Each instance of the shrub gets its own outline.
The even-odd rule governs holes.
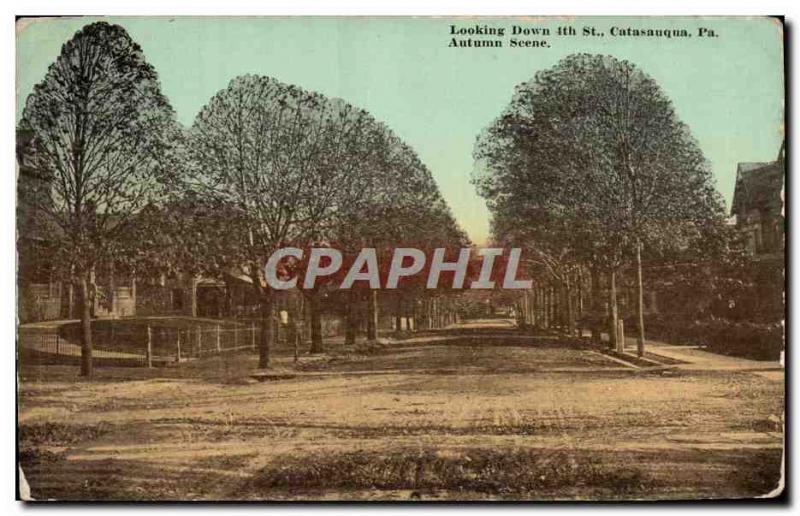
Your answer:
[[[711,351],[722,354],[761,360],[778,360],[784,347],[784,332],[781,323],[736,322],[725,319],[712,319],[698,320],[670,317],[659,314],[655,316],[648,316],[645,321],[646,337],[656,340],[660,340],[672,344],[705,346]],[[626,328],[635,328],[635,319],[626,320]]]
[[[784,332],[781,324],[759,324],[750,322],[732,323],[722,320],[717,320],[706,324],[705,331],[709,349],[716,352],[728,355],[739,356],[760,360],[776,360],[780,358],[780,354],[784,347]]]

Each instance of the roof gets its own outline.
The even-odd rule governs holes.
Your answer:
[[[772,164],[772,162],[741,162],[743,163],[738,163],[737,168],[737,178],[741,174],[755,170]]]
[[[735,215],[755,209],[780,214],[783,207],[782,193],[784,186],[784,169],[783,144],[777,160],[772,162],[744,162],[738,164],[736,182],[731,210],[731,214]]]

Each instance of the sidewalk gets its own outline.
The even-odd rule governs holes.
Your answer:
[[[693,369],[754,371],[771,370],[782,370],[783,368],[779,361],[761,361],[723,355],[704,351],[695,346],[675,346],[654,341],[646,341],[645,350],[653,354],[690,363]],[[632,342],[631,349],[635,352],[636,347],[634,339],[626,339],[626,352],[628,348],[628,342]]]
[[[715,371],[748,372],[762,377],[771,381],[782,382],[785,374],[783,365],[778,361],[760,361],[718,354],[705,351],[696,346],[686,346],[672,345],[657,341],[649,341],[645,342],[645,351],[650,354],[681,361],[686,363],[674,365],[675,369],[698,372]],[[636,339],[628,337],[626,341],[625,352],[636,355]]]

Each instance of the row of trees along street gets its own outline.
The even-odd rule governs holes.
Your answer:
[[[627,270],[635,274],[638,354],[644,354],[643,262],[694,260],[717,255],[728,246],[729,231],[724,227],[723,204],[714,187],[710,168],[687,126],[680,121],[669,98],[653,79],[630,63],[607,56],[581,54],[569,56],[550,69],[538,72],[533,79],[518,86],[508,107],[477,139],[474,154],[477,164],[472,178],[481,196],[486,199],[492,215],[492,233],[497,245],[522,247],[537,289],[523,301],[529,319],[544,327],[557,317],[571,333],[575,328],[575,291],[588,285],[590,292],[593,338],[599,341],[604,320],[612,343],[617,342],[618,317],[617,292],[620,272]],[[608,318],[604,315],[599,291],[602,275],[607,285]]]
[[[262,267],[267,257],[282,245],[310,246],[333,245],[347,253],[366,246],[384,249],[406,242],[422,248],[466,246],[468,241],[455,222],[430,173],[411,148],[367,112],[343,102],[265,77],[250,75],[236,77],[204,106],[188,130],[179,125],[167,98],[161,92],[156,72],[123,28],[101,22],[83,27],[65,46],[27,100],[18,129],[33,134],[31,164],[41,180],[20,186],[20,202],[37,213],[38,229],[55,261],[78,289],[82,330],[82,375],[92,375],[91,293],[94,269],[107,258],[142,274],[178,271],[214,277],[236,268],[249,276],[259,301],[261,327],[259,367],[269,367],[275,295],[265,284]],[[335,293],[348,308],[347,341],[355,340],[356,314],[367,317],[368,339],[376,337],[377,294],[373,291],[356,289]],[[401,283],[396,303],[416,306],[422,297],[429,320],[443,321],[439,292],[427,292],[412,281]],[[311,310],[312,352],[323,351],[318,314],[313,314],[324,286],[303,293]]]

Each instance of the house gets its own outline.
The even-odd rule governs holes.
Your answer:
[[[60,318],[62,314],[62,298],[65,294],[62,283],[55,275],[55,268],[51,260],[46,236],[47,221],[30,208],[30,203],[36,196],[40,197],[45,194],[42,186],[46,181],[31,164],[29,159],[33,136],[29,131],[18,131],[16,144],[18,193],[17,212],[17,242],[18,316],[21,322]]]
[[[739,163],[731,211],[731,215],[735,217],[737,230],[743,235],[745,248],[753,258],[752,271],[753,291],[737,303],[740,309],[750,314],[755,314],[762,321],[780,321],[785,315],[784,291],[785,287],[785,232],[784,209],[785,169],[785,148],[783,143],[774,161],[755,163]]]
[[[34,167],[31,162],[31,153],[33,149],[33,135],[30,131],[18,130],[16,146],[17,175],[17,273],[18,318],[21,323],[48,320],[77,318],[77,297],[75,289],[67,274],[56,262],[59,258],[52,244],[54,235],[59,235],[62,230],[51,218],[44,215],[36,206],[46,206],[49,188],[49,178]],[[93,293],[94,301],[91,311],[95,317],[113,317],[134,315],[136,302],[136,286],[132,271],[119,270],[111,260],[98,264],[94,272],[96,288]]]
[[[782,144],[775,162],[746,162],[738,164],[735,188],[731,210],[731,215],[736,217],[736,228],[744,234],[747,250],[758,258],[775,258],[782,257],[785,245],[783,204],[784,198],[784,176],[785,170],[784,145]]]
[[[784,253],[785,247],[784,198],[785,150],[782,143],[774,161],[737,163],[736,180],[730,213],[736,230],[741,233],[744,249],[753,259],[741,270],[737,272],[736,281],[747,283],[738,294],[727,293],[727,297],[713,296],[703,291],[698,284],[679,285],[675,282],[681,275],[680,267],[666,268],[659,279],[658,308],[665,314],[687,313],[697,315],[705,312],[727,319],[744,319],[766,321],[780,320],[784,311]],[[686,263],[687,278],[692,278],[691,269],[719,279],[725,270],[724,266],[713,263]],[[734,290],[735,281],[731,281],[729,287]],[[670,277],[670,272],[676,273],[674,277]]]
[[[196,317],[231,317],[254,320],[259,318],[259,302],[251,279],[244,269],[229,270],[214,278],[180,271],[169,273],[135,270],[116,255],[97,261],[92,271],[92,316],[98,318],[165,315]],[[17,225],[17,272],[18,318],[20,323],[78,318],[77,291],[64,264],[64,256],[59,257],[53,244],[63,236],[62,229],[39,209],[49,201],[50,179],[32,164],[33,133],[20,129],[17,133],[16,157],[18,166]],[[339,335],[343,330],[342,306],[337,297],[325,294],[320,301],[320,323],[323,336]],[[284,325],[289,311],[298,309],[304,320],[310,316],[306,303],[296,301],[303,296],[298,292],[275,292],[275,307]],[[390,328],[392,319],[389,313],[381,311],[380,328]]]

